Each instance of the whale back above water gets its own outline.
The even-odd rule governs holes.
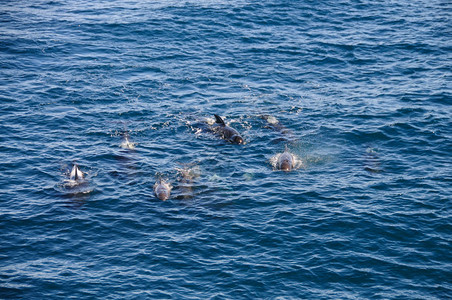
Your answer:
[[[285,171],[287,172],[292,170],[294,165],[294,162],[293,155],[287,151],[287,148],[286,151],[279,156],[278,162],[278,166],[280,170]]]
[[[287,172],[288,172],[299,169],[303,166],[303,162],[301,158],[295,154],[289,151],[288,147],[286,144],[284,152],[275,154],[274,156],[270,158],[270,163],[273,167],[274,170],[281,170]]]
[[[74,165],[70,174],[70,179],[76,181],[82,180],[84,179],[84,175],[82,171],[80,171],[77,164],[74,164]]]
[[[239,133],[238,131],[231,127],[227,126],[222,118],[218,115],[214,114],[216,121],[217,126],[213,128],[214,131],[221,135],[222,138],[229,141],[230,142],[236,144],[243,144],[243,139]]]
[[[154,192],[157,198],[163,201],[165,201],[168,199],[169,199],[171,192],[171,185],[160,178],[159,179],[154,185]]]
[[[126,132],[125,131],[122,135],[122,140],[120,146],[121,148],[125,149],[134,150],[137,144],[130,141],[130,137],[128,133]]]

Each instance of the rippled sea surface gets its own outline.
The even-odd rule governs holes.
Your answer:
[[[57,298],[138,299],[444,299],[452,298],[452,90],[452,5],[450,1],[279,1],[40,1],[1,1],[0,7],[0,298],[46,299]],[[216,113],[244,136],[245,145],[233,145],[204,130]],[[270,160],[287,147],[303,164],[291,173],[274,170]],[[171,198],[163,203],[154,196],[153,185],[160,176],[172,183]],[[87,175],[83,186],[68,187],[65,183],[73,162]],[[184,166],[195,169],[197,174],[187,188],[176,171]],[[127,132],[136,149],[121,149],[121,138]]]

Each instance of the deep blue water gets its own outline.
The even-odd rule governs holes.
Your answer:
[[[452,5],[450,1],[244,1],[37,1],[1,1],[0,11],[0,299],[30,299],[75,298],[128,299],[452,299],[452,89]],[[246,145],[233,145],[208,132],[200,132],[196,126],[215,115],[222,115],[227,123],[243,134]],[[288,173],[273,170],[270,159],[287,148],[302,161],[303,167]],[[198,168],[200,176],[193,180],[193,197],[182,197],[176,169],[185,163]],[[161,174],[174,185],[171,198],[163,203],[153,195],[153,185]],[[88,179],[83,187],[64,188],[67,172],[75,161]],[[126,129],[137,149],[120,149],[121,135]],[[262,116],[276,118],[281,126],[272,126]]]

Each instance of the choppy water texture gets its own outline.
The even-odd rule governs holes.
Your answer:
[[[0,6],[0,176],[0,298],[48,299],[55,298],[142,299],[256,299],[260,298],[329,299],[444,299],[452,297],[451,134],[452,4],[448,1],[252,1],[1,1]],[[216,113],[244,136],[245,145],[234,145],[223,141],[199,125],[212,120]],[[274,170],[269,160],[286,148],[303,162],[301,167],[289,173]],[[86,175],[85,184],[71,188],[63,183],[74,161]],[[172,184],[171,198],[164,202],[155,198],[152,187],[160,176]],[[135,149],[123,145],[126,134]],[[197,175],[185,177],[181,171]]]

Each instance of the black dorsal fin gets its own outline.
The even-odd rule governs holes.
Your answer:
[[[216,119],[216,123],[221,124],[223,126],[225,126],[225,123],[221,117],[215,114],[214,115]]]
[[[78,165],[74,163],[72,170],[70,174],[70,179],[73,180],[77,181],[79,179],[83,179],[83,175],[79,169],[78,170]]]

